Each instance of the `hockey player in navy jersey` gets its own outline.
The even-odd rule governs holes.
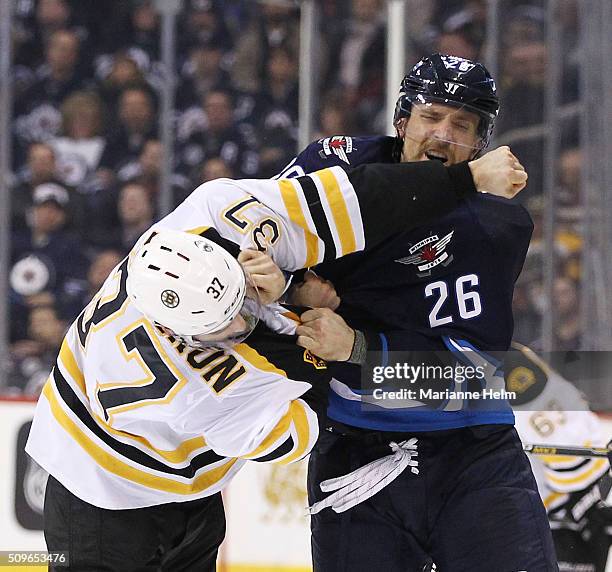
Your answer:
[[[329,399],[327,430],[311,455],[309,469],[313,563],[316,572],[420,571],[434,560],[439,570],[457,572],[547,571],[557,569],[549,527],[534,479],[515,430],[513,412],[503,396],[503,371],[493,352],[507,351],[513,334],[512,298],[514,285],[522,267],[532,232],[532,220],[522,205],[482,194],[435,221],[396,236],[367,254],[355,254],[333,263],[317,266],[304,283],[294,287],[293,300],[311,306],[329,306],[303,314],[297,343],[335,364]],[[499,105],[494,82],[484,65],[457,57],[436,54],[422,59],[403,80],[394,119],[397,137],[332,137],[310,144],[285,170],[282,176],[296,176],[335,164],[348,170],[365,162],[439,161],[449,166],[481,155],[490,140]],[[371,374],[397,363],[401,351],[400,361],[416,365],[427,362],[473,368],[483,373],[476,382],[463,383],[458,377],[397,384],[393,388],[435,389],[439,392],[410,394],[402,401],[377,397]],[[461,397],[457,389],[474,389],[475,384],[483,399]]]

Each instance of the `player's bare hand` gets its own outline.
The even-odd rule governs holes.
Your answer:
[[[328,308],[332,310],[336,310],[340,304],[340,300],[333,285],[330,281],[323,279],[313,272],[309,270],[304,274],[304,281],[292,287],[289,300],[292,304],[317,308]]]
[[[238,260],[256,287],[262,304],[268,304],[277,300],[283,294],[285,287],[285,279],[283,273],[270,257],[265,253],[255,250],[248,249],[240,252]]]
[[[351,354],[355,338],[355,332],[339,315],[327,308],[317,308],[304,312],[301,316],[302,324],[296,328],[297,337],[297,345],[309,350],[314,354],[327,361],[347,361]]]
[[[507,198],[512,198],[526,186],[528,176],[525,170],[508,146],[502,146],[469,163],[475,185],[478,192],[487,193]]]

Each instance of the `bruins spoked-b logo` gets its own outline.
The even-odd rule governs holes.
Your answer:
[[[161,293],[161,300],[164,305],[170,308],[176,308],[179,304],[180,300],[178,295],[175,291],[167,289]]]
[[[214,248],[205,241],[201,240],[198,240],[194,242],[196,246],[205,252],[212,252]]]

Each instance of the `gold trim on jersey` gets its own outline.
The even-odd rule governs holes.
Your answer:
[[[287,372],[277,367],[264,356],[259,353],[253,348],[246,343],[241,343],[233,347],[232,350],[253,366],[263,371],[277,374],[282,376],[288,378]]]
[[[607,459],[596,459],[589,469],[581,472],[577,476],[569,477],[558,477],[552,474],[553,469],[545,469],[547,479],[553,483],[561,485],[569,485],[579,483],[586,481],[605,467],[607,463]]]
[[[71,349],[66,338],[63,339],[59,354],[59,359],[66,369],[75,383],[76,383],[81,390],[84,396],[87,394],[86,389],[85,378]]]
[[[46,383],[42,392],[49,403],[52,414],[58,423],[87,454],[103,469],[113,474],[146,487],[169,493],[184,495],[189,495],[201,492],[220,482],[228,473],[238,459],[234,458],[227,458],[227,462],[193,478],[190,483],[186,483],[155,475],[136,468],[124,462],[108,452],[91,440],[67,414],[62,408],[50,383]]]
[[[316,172],[312,176],[317,176],[320,180],[323,186],[340,240],[342,251],[342,255],[346,255],[355,252],[357,248],[355,236],[347,205],[335,175],[331,169],[327,168]]]
[[[290,404],[287,412],[278,422],[258,447],[248,454],[242,456],[242,458],[249,459],[255,458],[260,456],[280,440],[284,442],[292,420],[292,409]]]
[[[278,181],[279,186],[284,204],[291,221],[303,229],[305,237],[306,251],[306,260],[302,267],[308,267],[316,265],[319,261],[319,239],[316,234],[312,232],[307,222],[296,190],[291,181],[284,179]]]
[[[179,464],[188,461],[194,452],[207,447],[205,439],[201,436],[191,438],[182,442],[173,450],[166,450],[160,449],[151,444],[149,440],[141,436],[123,431],[110,426],[103,418],[96,414],[93,410],[89,409],[92,417],[102,429],[108,433],[135,441],[151,451],[155,453],[165,460],[172,463]],[[88,400],[84,375],[79,367],[76,359],[69,345],[65,339],[61,347],[59,357],[61,364],[65,367],[71,378],[82,391],[82,397],[86,400]]]
[[[306,411],[304,402],[300,400],[295,400],[291,402],[292,418],[292,423],[295,428],[297,437],[296,447],[292,453],[278,461],[278,465],[285,465],[297,460],[304,456],[307,452],[310,439],[310,425]]]
[[[223,223],[230,225],[238,232],[245,235],[249,233],[255,223],[245,216],[244,215],[243,211],[248,209],[255,205],[261,205],[262,203],[253,196],[245,195],[250,198],[241,197],[229,205],[220,213],[220,217]],[[244,227],[233,222],[232,218],[244,223]],[[232,209],[236,209],[229,217],[228,214]],[[235,215],[242,215],[240,219]],[[241,208],[235,208],[239,206]]]
[[[297,399],[292,401],[289,406],[287,413],[282,417],[258,447],[251,452],[240,457],[246,459],[255,459],[273,453],[274,449],[284,444],[287,439],[287,433],[293,424],[295,431],[291,432],[294,444],[292,450],[285,454],[282,458],[272,460],[279,465],[285,465],[297,460],[306,454],[310,440],[311,432],[311,427],[305,407],[306,407],[302,400]]]
[[[562,500],[564,503],[569,494],[565,493],[552,492],[543,499],[543,503],[545,508],[549,511],[554,505],[561,504],[557,501]]]
[[[212,227],[209,226],[199,226],[201,227],[197,227],[183,231],[192,234],[201,235]]]
[[[146,377],[140,380],[129,382],[114,382],[102,383],[96,382],[96,396],[101,391],[123,387],[144,387],[155,381],[155,377],[136,348],[128,352],[122,340],[129,333],[141,325],[145,328],[160,358],[176,378],[176,382],[163,398],[147,398],[131,403],[111,407],[106,410],[109,418],[107,424],[112,425],[114,415],[150,405],[162,405],[170,403],[175,397],[179,390],[186,385],[187,379],[178,369],[165,351],[151,323],[143,317],[133,322],[118,333],[115,337],[118,346],[126,361],[136,360]]]

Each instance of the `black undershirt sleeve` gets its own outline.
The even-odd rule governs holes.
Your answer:
[[[359,201],[364,228],[367,248],[369,248],[394,234],[415,228],[456,208],[463,197],[476,192],[470,169],[466,162],[447,167],[436,161],[419,162],[395,164],[369,164],[360,166],[349,172],[348,177],[355,190]]]

